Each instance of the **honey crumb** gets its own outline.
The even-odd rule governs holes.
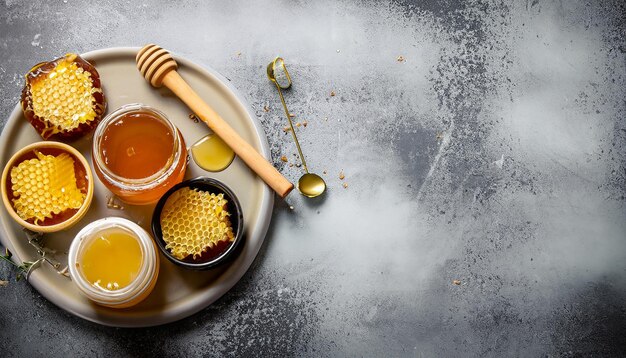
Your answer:
[[[282,161],[284,162],[288,162],[288,158],[287,157],[283,155],[281,158]]]
[[[342,170],[339,174],[339,179],[342,180],[346,177],[345,176]]]
[[[286,133],[290,131],[292,129],[288,126],[285,126],[283,129],[284,132]]]
[[[69,273],[69,269],[66,265],[66,267],[59,271],[56,272],[61,275],[66,277],[70,277]]]
[[[264,105],[263,109],[265,112],[269,112],[270,110],[270,108],[266,105]]]
[[[348,184],[345,182],[344,181],[343,186],[344,188],[348,188]]]
[[[295,116],[295,114],[291,113],[289,113],[289,117],[292,118],[296,117]]]
[[[296,124],[296,127],[300,127],[301,125],[300,121],[299,123],[298,121]]]
[[[309,124],[307,123],[309,122],[305,121],[301,124],[305,127]]]
[[[397,57],[397,61],[400,62],[406,61],[405,60],[405,58],[401,55]]]
[[[461,285],[461,281],[459,280],[454,280],[451,282],[455,285]]]
[[[111,209],[120,210],[124,210],[124,207],[116,202],[115,198],[113,197],[108,197],[107,204],[107,208]]]
[[[331,91],[330,94],[331,97],[333,97],[337,94],[333,91]]]
[[[295,165],[293,163],[289,163],[289,167],[293,167]]]

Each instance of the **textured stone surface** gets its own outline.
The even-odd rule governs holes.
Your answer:
[[[15,270],[0,263],[0,279],[11,278],[8,287],[0,287],[0,344],[2,356],[67,355],[270,356],[626,356],[626,58],[625,7],[621,1],[519,1],[511,5],[496,1],[269,1],[258,3],[243,1],[131,3],[113,0],[36,2],[6,0],[0,7],[0,119],[5,122],[18,100],[23,75],[32,64],[64,54],[118,46],[139,46],[152,41],[199,63],[213,67],[239,88],[263,123],[277,168],[295,181],[301,170],[282,163],[282,154],[294,161],[295,146],[282,130],[285,121],[275,91],[265,78],[264,65],[279,53],[287,60],[295,87],[285,96],[297,120],[309,122],[298,130],[309,165],[317,172],[327,171],[328,196],[312,202],[296,195],[276,204],[274,218],[263,249],[247,274],[228,294],[199,314],[173,324],[149,329],[113,329],[86,322],[51,305],[26,283],[13,281]],[[343,169],[348,188],[337,178]]]

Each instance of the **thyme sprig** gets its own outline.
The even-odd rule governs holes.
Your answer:
[[[41,241],[44,235],[25,229],[23,229],[28,239],[28,243],[37,250],[38,258],[33,261],[24,261],[20,264],[15,263],[11,258],[13,254],[7,249],[5,249],[5,255],[0,255],[0,259],[5,261],[16,267],[18,270],[16,277],[16,282],[23,278],[27,279],[32,271],[41,265],[44,261],[51,265],[59,274],[69,278],[68,270],[67,266],[60,270],[59,269],[62,264],[49,255],[55,254],[55,251],[46,248],[42,246]]]
[[[37,267],[44,259],[43,255],[38,259],[34,261],[23,261],[22,264],[18,264],[11,260],[12,254],[8,249],[5,249],[5,255],[0,255],[0,259],[4,260],[17,268],[18,272],[16,276],[16,281],[20,281],[23,277],[28,278],[33,269]]]

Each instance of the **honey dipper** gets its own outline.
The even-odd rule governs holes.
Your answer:
[[[294,187],[288,180],[249,144],[235,132],[227,122],[203,100],[199,96],[179,74],[176,70],[178,65],[169,52],[154,44],[149,44],[140,49],[136,57],[137,67],[144,78],[153,86],[158,88],[164,85],[168,88],[177,96],[235,152],[248,166],[253,171],[280,196],[284,198]]]

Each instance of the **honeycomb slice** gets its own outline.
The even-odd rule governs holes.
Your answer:
[[[83,203],[86,195],[78,189],[74,168],[74,160],[68,153],[63,153],[57,156],[51,155],[45,155],[36,151],[36,158],[23,161],[17,166],[12,168],[10,174],[14,208],[19,217],[25,220],[33,219],[36,225],[48,218],[52,218],[52,214],[58,214],[68,209],[78,209]]]
[[[163,239],[166,244],[166,249],[170,250],[173,256],[181,260],[191,255],[195,259],[211,248],[215,246],[221,241],[234,241],[234,234],[229,218],[230,214],[227,210],[227,201],[222,193],[216,194],[185,187],[172,194],[165,203],[161,216],[161,223]]]
[[[106,104],[98,73],[93,66],[76,54],[68,54],[63,57],[47,63],[42,63],[33,67],[26,76],[26,84],[22,92],[21,104],[26,118],[35,128],[44,140],[53,137],[70,140],[75,139],[89,131],[96,126],[105,110]]]

